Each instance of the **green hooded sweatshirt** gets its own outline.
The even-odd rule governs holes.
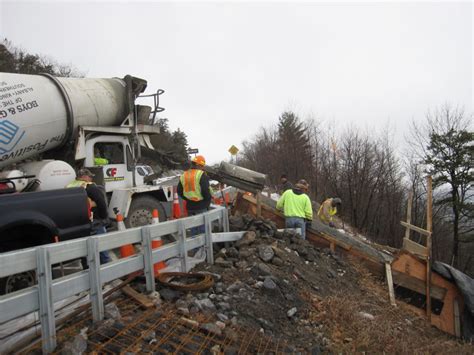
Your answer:
[[[312,205],[308,195],[299,190],[291,189],[285,191],[278,201],[276,206],[278,210],[283,210],[285,217],[297,217],[312,220],[313,216]]]

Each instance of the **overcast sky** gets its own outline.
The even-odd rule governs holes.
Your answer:
[[[131,74],[148,80],[148,92],[165,89],[161,102],[172,129],[179,127],[187,133],[190,146],[198,149],[212,163],[229,157],[228,148],[233,144],[240,148],[242,140],[251,137],[260,127],[275,123],[282,111],[291,107],[304,118],[310,115],[342,128],[350,124],[366,129],[382,129],[390,122],[395,142],[400,144],[411,120],[423,120],[426,112],[446,102],[464,107],[467,112],[473,112],[473,2],[330,3],[314,2],[176,2],[33,2],[0,0],[0,34],[27,51],[47,55],[62,63],[71,63],[90,77],[120,77]]]

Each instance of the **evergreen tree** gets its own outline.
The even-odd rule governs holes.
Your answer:
[[[472,221],[474,217],[474,209],[472,187],[474,180],[474,133],[469,131],[469,125],[462,112],[446,108],[430,120],[429,144],[426,150],[425,162],[429,167],[429,173],[433,175],[433,184],[434,188],[449,186],[449,194],[435,202],[441,205],[448,205],[452,211],[453,245],[453,264],[458,267],[459,243],[459,236],[473,230]]]
[[[278,128],[278,135],[279,157],[282,164],[281,166],[282,172],[285,172],[288,176],[290,180],[295,181],[298,179],[305,178],[304,174],[308,173],[310,169],[308,168],[311,164],[310,142],[308,133],[304,124],[294,112],[286,111],[279,117]]]

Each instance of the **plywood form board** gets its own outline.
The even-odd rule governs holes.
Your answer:
[[[444,305],[440,315],[431,314],[431,324],[439,329],[456,336],[455,325],[454,302],[457,299],[459,303],[459,307],[461,314],[464,306],[462,295],[456,286],[452,283],[436,273],[432,273],[431,278],[431,296],[435,298],[442,298]],[[414,289],[412,290],[426,295],[426,290],[425,286],[426,280],[426,262],[407,252],[401,251],[397,257],[393,261],[391,266],[395,284],[400,281],[399,277],[403,277],[405,281],[411,279],[411,284],[419,290]],[[444,292],[444,297],[441,296]],[[424,290],[424,292],[419,292]]]
[[[428,251],[426,247],[409,239],[405,238],[403,240],[403,249],[404,249],[411,253],[419,256],[423,258],[425,260],[428,254]]]

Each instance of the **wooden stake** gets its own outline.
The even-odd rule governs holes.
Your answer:
[[[396,306],[395,296],[394,291],[392,275],[391,267],[390,263],[385,263],[385,267],[387,283],[388,284],[389,292],[390,302],[392,306]]]
[[[409,194],[408,198],[407,211],[407,221],[406,219],[407,224],[411,224],[411,217],[412,207],[413,195],[413,191],[410,191]],[[410,239],[410,229],[408,228],[406,228],[405,233],[405,237],[406,239]]]
[[[430,290],[431,286],[431,268],[432,246],[432,177],[428,175],[427,180],[427,228],[426,228],[430,235],[426,237],[427,239],[427,245],[426,274],[426,311],[428,319],[431,321],[431,294]]]
[[[138,302],[145,308],[150,308],[155,306],[151,299],[147,297],[147,296],[136,291],[128,285],[126,285],[126,286],[122,288],[122,292],[123,292],[130,297],[134,299]]]

